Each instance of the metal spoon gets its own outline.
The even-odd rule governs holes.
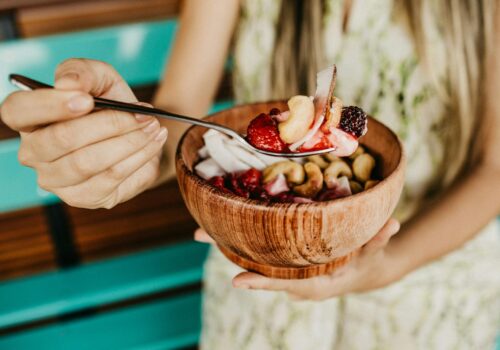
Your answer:
[[[239,142],[247,148],[253,151],[270,156],[293,158],[305,157],[332,152],[336,148],[330,148],[305,152],[298,152],[278,153],[259,149],[250,144],[245,138],[234,130],[221,125],[203,120],[165,111],[155,108],[148,107],[112,100],[96,97],[94,99],[96,108],[104,108],[159,117],[187,123],[204,127],[214,129],[231,137]],[[10,82],[19,89],[28,91],[43,88],[54,88],[51,86],[21,75],[15,74],[10,74],[9,77]]]

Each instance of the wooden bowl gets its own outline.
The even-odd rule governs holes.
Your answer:
[[[201,127],[191,127],[183,136],[178,147],[176,157],[177,176],[182,195],[189,211],[197,222],[217,243],[222,252],[233,262],[244,268],[270,277],[288,279],[301,279],[328,273],[345,264],[358,253],[360,248],[378,232],[393,212],[400,196],[404,180],[405,158],[400,140],[392,131],[376,120],[370,118],[367,133],[360,141],[377,160],[376,174],[383,180],[371,189],[351,196],[330,201],[301,204],[291,203],[266,203],[225,193],[211,186],[193,172],[193,167],[198,161],[197,151],[203,146],[202,134],[207,130]],[[248,124],[255,116],[272,108],[287,109],[285,102],[270,102],[238,106],[209,116],[207,120],[223,124],[244,133]]]

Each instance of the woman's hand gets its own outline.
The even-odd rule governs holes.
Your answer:
[[[167,130],[160,127],[159,121],[152,117],[108,110],[93,111],[94,105],[92,95],[128,102],[138,102],[126,83],[112,67],[102,62],[83,59],[71,59],[62,63],[56,70],[55,89],[46,89],[16,92],[7,97],[1,108],[1,118],[9,127],[20,132],[21,140],[19,159],[22,164],[34,168],[37,173],[39,186],[59,196],[62,200],[71,205],[84,208],[110,208],[133,197],[151,186],[159,175],[159,162],[163,145],[167,138]]]
[[[286,291],[294,300],[322,300],[350,293],[363,292],[383,287],[399,279],[399,270],[386,248],[391,237],[399,231],[400,226],[398,221],[390,219],[374,238],[373,238],[361,248],[361,253],[349,263],[332,274],[301,280],[289,280],[268,278],[253,272],[242,272],[233,279],[233,286],[237,288],[278,291]],[[195,233],[195,240],[207,243],[214,243],[205,231],[198,229]]]

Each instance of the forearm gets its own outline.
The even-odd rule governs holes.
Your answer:
[[[184,2],[178,31],[169,62],[160,86],[153,101],[154,105],[169,111],[196,117],[201,117],[206,114],[212,103],[220,82],[239,8],[238,1],[230,0],[221,0],[206,2],[202,2],[195,0],[189,0]],[[163,159],[163,169],[160,181],[174,174],[174,157],[176,146],[182,135],[189,125],[162,119],[162,125],[167,127],[169,134]]]
[[[400,233],[393,238],[388,246],[388,252],[394,257],[398,270],[394,273],[399,278],[419,267],[461,247],[466,242],[472,238],[489,222],[500,212],[500,188],[498,184],[500,177],[500,171],[492,167],[481,166],[475,169],[468,176],[451,188],[437,201],[431,205],[415,218],[405,225]]]

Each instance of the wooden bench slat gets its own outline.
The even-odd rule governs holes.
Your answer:
[[[207,246],[198,243],[190,242],[161,248],[97,263],[88,264],[74,269],[70,269],[10,282],[0,285],[0,328],[4,328],[50,317],[64,314],[120,301],[198,282],[202,275],[202,265],[207,253]]]
[[[135,22],[139,22],[171,18],[177,15],[179,11],[179,0],[92,0],[54,4],[48,4],[34,7],[18,8],[16,17],[20,35],[24,37],[31,37],[100,27]]]
[[[42,328],[28,331],[10,336],[0,338],[0,348],[22,350],[27,349],[78,350],[91,349],[95,350],[104,349],[177,349],[197,344],[201,325],[200,316],[201,296],[199,292],[180,296],[166,300],[162,300],[90,317],[75,321],[59,323]]]

